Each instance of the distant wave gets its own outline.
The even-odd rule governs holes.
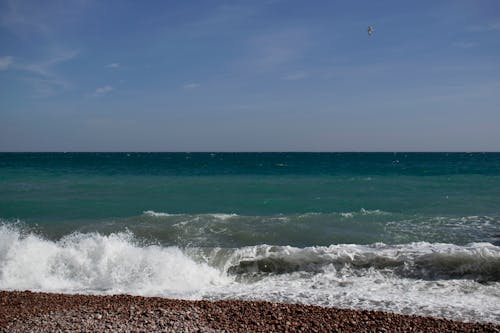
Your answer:
[[[175,214],[172,214],[160,212],[156,212],[151,210],[148,210],[143,212],[143,214],[147,216],[158,217],[164,217],[175,216]]]
[[[343,212],[339,213],[341,217],[347,218],[351,218],[355,216],[364,215],[391,215],[391,213],[389,212],[383,211],[378,209],[374,210],[367,210],[363,208],[362,207],[359,211],[345,212]]]
[[[164,244],[183,246],[207,246],[238,247],[264,243],[279,245],[291,245],[301,247],[316,245],[326,246],[332,244],[352,243],[359,244],[369,244],[377,242],[384,242],[388,244],[402,244],[423,241],[434,243],[442,243],[465,244],[475,242],[489,242],[500,246],[500,216],[428,216],[416,214],[408,214],[384,211],[379,209],[362,209],[356,210],[330,213],[312,212],[291,214],[249,215],[230,213],[175,213],[147,210],[138,216],[109,220],[104,223],[100,220],[91,225],[76,225],[75,229],[84,232],[98,231],[106,233],[129,230],[156,239]]]
[[[142,213],[147,216],[158,217],[165,217],[180,216],[184,214],[172,214],[161,212],[157,212],[150,210],[146,211]],[[230,214],[216,213],[214,214],[199,214],[199,215],[212,217],[217,219],[224,220],[239,216],[236,214]]]
[[[362,208],[358,211],[346,212],[335,213],[335,212],[330,213],[310,212],[305,213],[301,214],[291,214],[287,216],[295,216],[304,217],[319,215],[326,215],[324,216],[333,215],[338,215],[344,217],[352,217],[356,215],[391,215],[391,213],[377,209],[373,210],[369,210]],[[143,215],[147,216],[156,217],[188,216],[207,216],[212,217],[223,220],[236,217],[243,216],[238,214],[230,213],[232,214],[222,213],[215,213],[193,214],[179,214],[181,213],[174,214],[163,212],[158,212],[151,210],[143,211]],[[281,214],[269,215],[269,217],[276,216],[285,216],[287,215]]]

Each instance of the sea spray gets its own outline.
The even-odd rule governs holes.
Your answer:
[[[47,240],[33,234],[23,237],[18,230],[4,225],[0,227],[1,252],[0,257],[0,289],[26,289],[44,291],[50,291],[96,293],[124,293],[146,295],[166,295],[170,297],[199,298],[207,288],[228,282],[228,278],[216,269],[187,257],[179,248],[153,245],[143,246],[137,245],[131,233],[117,233],[106,236],[95,233],[86,234],[74,233],[56,242]]]

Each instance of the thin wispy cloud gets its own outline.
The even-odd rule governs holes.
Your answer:
[[[8,29],[18,35],[24,35],[26,31],[31,32],[35,31],[37,32],[46,33],[50,30],[46,23],[48,21],[39,16],[41,16],[41,11],[36,9],[36,3],[31,3],[28,1],[21,2],[12,0],[7,0],[4,9],[0,14],[0,24]]]
[[[263,34],[252,38],[248,42],[249,47],[248,56],[240,62],[239,66],[244,66],[253,70],[266,71],[272,70],[282,65],[290,63],[299,60],[307,49],[309,42],[308,33],[306,29],[294,28]]]
[[[74,50],[64,50],[62,51],[54,52],[51,57],[36,62],[26,63],[20,63],[15,65],[15,69],[26,72],[29,76],[23,80],[32,85],[36,97],[47,97],[55,95],[67,89],[71,86],[71,83],[62,76],[56,72],[56,67],[60,64],[71,60],[78,56],[78,51]]]
[[[459,48],[463,48],[465,49],[472,48],[478,46],[478,43],[474,42],[454,42],[452,45]]]
[[[259,5],[255,2],[241,3],[232,2],[216,6],[206,13],[206,15],[200,19],[193,22],[188,22],[184,27],[192,34],[200,36],[201,35],[208,35],[216,33],[227,32],[236,26],[245,22],[255,16],[259,10]]]
[[[3,56],[5,57],[0,57],[0,70],[6,70],[12,65],[13,61],[13,57],[9,56]]]
[[[118,63],[111,63],[107,65],[106,64],[106,68],[108,68],[115,69],[120,68],[121,65]]]
[[[30,72],[44,76],[56,76],[53,70],[58,64],[74,59],[80,53],[76,50],[64,50],[62,51],[54,52],[51,57],[48,58],[41,61],[28,64],[20,65],[19,68]]]
[[[198,83],[186,83],[188,84],[184,84],[183,87],[185,89],[194,89],[200,87],[200,84]]]
[[[113,86],[107,85],[106,86],[100,87],[95,90],[94,95],[97,96],[101,96],[107,94],[108,94],[114,90]]]
[[[65,23],[73,24],[81,15],[81,9],[86,6],[84,2],[79,0],[70,0],[59,3],[43,2],[32,0],[19,1],[11,0],[5,0],[0,11],[0,27],[17,36],[20,41],[28,40],[37,41],[29,46],[33,54],[45,54],[46,56],[35,59],[21,56],[17,57],[15,63],[10,63],[7,67],[20,72],[19,79],[29,84],[33,88],[34,97],[46,97],[55,95],[69,88],[71,84],[66,78],[57,71],[57,66],[61,63],[74,59],[78,54],[78,50],[70,50],[62,48],[58,42],[58,38],[63,32]]]
[[[307,73],[303,72],[295,72],[297,73],[292,73],[282,77],[283,80],[292,81],[302,80],[308,77]]]
[[[71,50],[54,52],[51,57],[42,60],[31,62],[26,62],[22,59],[17,58],[15,62],[13,57],[9,56],[0,57],[0,70],[5,70],[9,69],[20,72],[20,79],[32,87],[34,95],[34,97],[47,97],[55,95],[71,87],[71,83],[58,73],[56,69],[58,64],[74,59],[78,55],[78,51]]]
[[[23,79],[26,82],[32,87],[34,93],[31,97],[40,98],[44,98],[53,96],[57,95],[63,91],[68,89],[71,85],[69,82],[62,78],[58,77],[28,77]]]
[[[481,32],[496,31],[500,31],[500,21],[498,22],[493,22],[485,24],[479,25],[473,25],[466,27],[467,32],[468,31],[475,32]]]
[[[6,28],[13,33],[20,37],[25,38],[35,35],[38,37],[47,38],[51,40],[61,32],[66,24],[72,24],[82,18],[82,14],[91,2],[83,0],[49,1],[26,0],[22,1],[10,0],[4,0],[0,15],[0,25]]]

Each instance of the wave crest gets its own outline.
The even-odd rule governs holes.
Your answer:
[[[352,270],[359,270],[375,269],[408,278],[429,280],[446,279],[470,279],[482,282],[500,282],[500,247],[487,243],[473,243],[466,246],[460,246],[449,244],[434,244],[423,242],[401,245],[393,245],[377,244],[365,246],[359,245],[334,245],[327,247],[298,248],[269,246],[249,248],[242,250],[236,250],[232,265],[228,268],[228,272],[234,274],[280,274],[296,272],[321,272],[328,266],[332,266],[339,271],[347,267]]]
[[[46,240],[33,234],[23,237],[18,230],[0,225],[0,289],[26,289],[48,291],[113,293],[124,293],[150,295],[167,295],[185,298],[197,297],[204,290],[212,286],[228,282],[227,278],[216,269],[204,263],[195,262],[176,247],[163,247],[155,245],[143,246],[138,245],[131,233],[117,233],[107,236],[96,233],[83,234],[74,233],[56,242]]]

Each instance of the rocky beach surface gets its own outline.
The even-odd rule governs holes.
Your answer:
[[[98,332],[102,331],[123,332],[500,332],[500,325],[488,323],[468,323],[435,318],[396,314],[377,311],[364,311],[295,304],[281,304],[258,301],[240,301],[234,300],[212,301],[192,301],[123,295],[104,296],[39,293],[24,291],[0,291],[0,332]]]

